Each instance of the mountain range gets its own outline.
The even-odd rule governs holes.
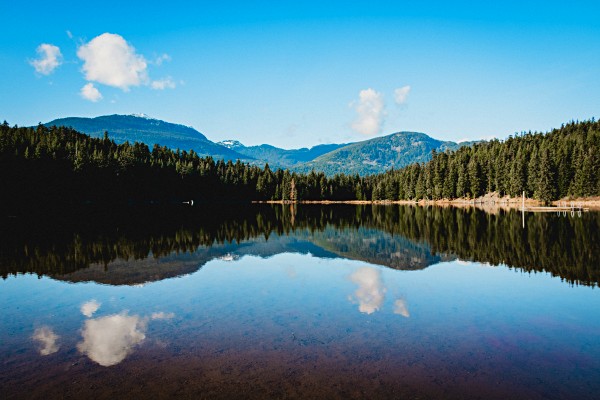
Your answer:
[[[156,144],[174,149],[188,150],[192,149],[201,156],[212,156],[218,159],[234,160],[245,158],[240,154],[213,142],[208,139],[201,133],[191,127],[167,122],[151,118],[143,114],[133,115],[113,115],[101,116],[93,118],[71,117],[56,119],[45,124],[45,126],[63,126],[70,127],[82,133],[99,138],[103,137],[104,132],[108,132],[110,138],[119,144],[128,141],[132,143],[137,141],[147,144],[151,149]]]
[[[321,171],[330,176],[339,173],[364,175],[384,172],[392,168],[400,168],[415,162],[425,162],[430,159],[432,149],[440,152],[457,149],[472,142],[457,143],[449,141],[440,141],[420,132],[400,132],[355,143],[317,145],[311,148],[291,149],[283,149],[267,144],[255,146],[245,146],[237,140],[227,140],[215,143],[198,131],[191,127],[151,118],[143,114],[136,115],[109,115],[92,118],[74,117],[56,119],[43,125],[50,126],[66,126],[94,137],[103,137],[105,132],[117,143],[132,142],[143,142],[151,148],[155,145],[165,146],[172,149],[193,150],[201,156],[211,156],[216,159],[239,161],[262,166],[267,162],[272,169],[281,168],[298,172]]]

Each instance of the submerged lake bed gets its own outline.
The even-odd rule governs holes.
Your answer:
[[[598,291],[598,213],[572,218],[548,214],[527,214],[524,229],[519,212],[502,212],[496,215],[473,209],[402,206],[283,206],[253,206],[243,211],[202,212],[103,219],[96,224],[76,220],[56,233],[48,226],[3,232],[1,265],[5,279],[0,282],[1,328],[0,389],[11,398],[84,397],[107,398],[141,396],[164,397],[257,398],[272,397],[381,398],[593,398],[600,389],[600,295]]]

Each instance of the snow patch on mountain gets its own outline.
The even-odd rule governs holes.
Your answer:
[[[142,113],[134,113],[129,115],[131,116],[146,119],[150,120],[155,118],[153,118],[146,114]]]
[[[217,143],[218,144],[222,146],[226,147],[230,149],[240,148],[245,147],[242,143],[236,140],[225,140]]]

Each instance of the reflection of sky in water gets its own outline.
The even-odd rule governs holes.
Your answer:
[[[125,311],[119,313],[85,320],[81,331],[82,341],[77,344],[77,350],[86,355],[93,361],[103,366],[111,366],[120,363],[134,350],[135,346],[141,344],[146,337],[147,328],[149,320],[168,320],[175,317],[175,313],[162,311],[152,313],[150,317],[141,317],[137,315],[130,315]],[[59,337],[49,326],[43,326],[36,329],[32,337],[37,344],[41,355],[49,355],[57,352],[60,347],[57,343]],[[87,317],[91,317],[101,304],[93,300],[82,304],[80,311]]]
[[[57,342],[59,336],[55,334],[51,328],[46,326],[36,328],[32,337],[35,342],[39,345],[39,353],[44,356],[56,353],[59,349]]]
[[[160,311],[162,312],[156,312],[152,313],[151,317],[149,317],[153,320],[166,320],[171,319],[175,317],[175,314],[173,313],[168,313],[164,312]]]
[[[92,317],[92,316],[100,307],[102,305],[95,300],[91,300],[86,302],[81,306],[80,310],[83,315],[87,317]]]
[[[134,346],[141,343],[145,338],[146,324],[146,320],[141,318],[137,315],[129,315],[124,313],[86,320],[82,332],[83,341],[77,345],[78,350],[86,355],[94,361],[103,366],[109,366],[117,364],[124,360],[127,355],[130,354]]]
[[[394,303],[394,314],[397,314],[407,318],[411,316],[410,315],[407,304],[405,299],[397,299]]]
[[[369,267],[361,267],[352,273],[350,276],[351,281],[357,284],[358,287],[354,293],[355,298],[359,304],[359,311],[363,313],[370,314],[380,309],[383,302],[387,290],[382,281],[380,270]]]
[[[358,286],[353,296],[348,297],[351,302],[357,301],[359,305],[359,310],[361,313],[370,314],[380,310],[385,299],[387,288],[383,282],[381,270],[373,267],[360,267],[353,272],[350,276],[350,280]],[[394,303],[394,313],[406,317],[410,316],[408,309],[407,304],[405,299],[397,299]]]
[[[216,357],[220,354],[242,354],[253,351],[261,355],[273,352],[284,358],[287,353],[312,361],[309,351],[321,349],[318,360],[340,360],[351,363],[362,359],[425,366],[422,355],[431,354],[433,366],[446,362],[455,369],[470,363],[473,371],[481,370],[506,382],[518,375],[521,370],[534,371],[545,379],[559,372],[568,376],[570,366],[583,364],[585,375],[600,370],[600,349],[597,339],[600,328],[600,297],[595,289],[571,286],[546,274],[528,274],[504,268],[474,268],[478,263],[442,263],[420,271],[397,271],[358,261],[320,258],[309,255],[284,253],[267,258],[244,256],[236,260],[212,260],[195,273],[183,277],[150,283],[142,287],[112,286],[89,283],[71,284],[33,276],[10,277],[0,283],[0,356],[24,365],[34,351],[36,359],[71,365],[84,353],[91,361],[89,369],[115,365],[124,368],[162,346],[160,356],[175,363],[182,354],[197,354],[200,364],[204,357]],[[506,355],[511,359],[500,363]]]
[[[148,317],[142,317],[138,315],[130,315],[125,311],[115,314],[95,318],[91,318],[99,309],[102,304],[95,300],[89,300],[81,305],[80,312],[87,318],[84,322],[81,331],[82,340],[76,346],[79,351],[101,366],[111,366],[122,362],[127,356],[133,352],[134,348],[145,340],[149,321],[171,320],[175,317],[175,313],[160,311],[154,312]],[[41,355],[49,355],[57,352],[61,348],[57,343],[59,337],[49,326],[42,326],[35,330],[32,338],[37,345]]]

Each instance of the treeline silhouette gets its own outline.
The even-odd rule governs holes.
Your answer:
[[[571,283],[596,286],[600,283],[600,213],[583,213],[582,217],[558,216],[552,213],[526,213],[525,230],[521,225],[521,214],[516,211],[500,211],[494,215],[474,208],[430,207],[394,205],[337,206],[291,205],[256,205],[248,207],[193,209],[185,207],[148,208],[142,207],[122,213],[99,210],[69,217],[50,216],[44,221],[30,221],[19,218],[11,219],[0,228],[0,272],[4,278],[12,274],[33,273],[40,275],[63,275],[97,264],[107,264],[115,260],[138,260],[150,257],[163,258],[175,253],[191,253],[202,247],[209,247],[225,243],[242,243],[257,239],[274,240],[271,235],[292,236],[315,243],[348,258],[361,259],[399,269],[413,269],[426,266],[438,260],[457,258],[496,265],[504,264],[527,272],[546,271]],[[404,259],[416,258],[415,263],[403,265],[387,264],[391,252],[402,251]],[[396,238],[395,243],[373,242],[376,230]],[[423,248],[430,248],[431,255],[442,258],[425,257]],[[351,243],[353,248],[344,250],[343,243]]]
[[[547,201],[569,196],[599,196],[600,189],[600,124],[592,120],[568,124],[547,134],[531,133],[511,137],[505,141],[484,142],[452,152],[434,153],[431,161],[425,164],[414,164],[402,169],[365,177],[339,174],[328,178],[322,171],[299,174],[284,170],[271,170],[267,164],[263,168],[247,164],[199,157],[194,151],[173,150],[156,145],[151,150],[143,143],[126,143],[118,145],[105,134],[104,138],[93,138],[65,127],[10,127],[6,121],[0,127],[0,178],[3,188],[0,204],[5,213],[29,212],[33,209],[66,209],[83,204],[121,205],[126,204],[170,204],[193,200],[197,202],[249,202],[255,200],[404,200],[455,198],[461,197],[474,198],[491,191],[516,196],[525,190],[528,196]]]

